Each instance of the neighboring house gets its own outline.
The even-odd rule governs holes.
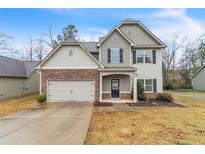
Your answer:
[[[125,20],[108,32],[108,34],[102,38],[101,38],[99,42],[79,42],[73,39],[71,39],[61,43],[36,67],[40,73],[40,93],[47,96],[48,102],[54,102],[85,101],[114,101],[137,102],[137,81],[142,82],[144,86],[146,93],[152,95],[156,93],[162,93],[162,52],[165,47],[164,43],[161,41],[139,21],[129,20]]]
[[[39,75],[35,69],[35,67],[38,63],[39,62],[22,61],[2,56],[0,56],[0,99],[5,98],[17,96],[20,96],[32,93],[35,93],[39,91]]]
[[[193,89],[196,90],[200,90],[205,91],[205,65],[201,67],[192,77],[192,81]]]

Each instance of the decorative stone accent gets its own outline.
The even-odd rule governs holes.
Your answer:
[[[129,100],[133,99],[131,97],[131,93],[121,93],[121,98],[120,99]]]
[[[132,100],[131,95],[130,93],[120,93],[120,99],[123,100]],[[103,93],[102,95],[102,99],[105,100],[110,100],[111,98],[111,93]]]
[[[110,93],[102,93],[102,98],[103,100],[107,100],[111,99],[111,97]]]
[[[99,97],[100,93],[99,94],[100,88],[100,75],[98,71],[99,70],[93,69],[58,69],[51,69],[47,70],[41,70],[41,90],[42,94],[47,95],[47,84],[48,80],[95,80],[95,100],[98,101],[99,101]]]
[[[148,99],[156,99],[158,95],[158,93],[145,93],[145,95],[146,95]]]

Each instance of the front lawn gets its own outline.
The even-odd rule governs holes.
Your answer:
[[[180,102],[187,107],[135,107],[134,112],[130,112],[94,113],[93,114],[85,144],[205,144],[205,97],[204,99],[205,93],[201,93],[194,92],[194,94],[201,97],[181,96],[175,95],[176,91],[173,95],[176,102]]]
[[[36,95],[33,95],[29,96],[25,96],[25,97],[9,99],[0,101],[0,117],[7,115],[12,114],[19,111],[26,109],[28,109],[33,107],[38,104],[37,103],[35,99]]]

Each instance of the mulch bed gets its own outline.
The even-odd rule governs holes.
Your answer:
[[[104,107],[108,106],[112,106],[114,105],[110,102],[96,102],[95,101],[94,106],[104,106]]]
[[[185,107],[184,105],[173,102],[168,101],[156,100],[149,100],[145,101],[139,101],[136,103],[125,103],[129,106],[132,107],[136,106],[143,107],[153,107],[160,106],[175,107]]]

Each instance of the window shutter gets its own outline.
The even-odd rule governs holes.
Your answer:
[[[111,63],[111,49],[108,49],[108,53],[107,55],[108,57],[107,56],[108,63]]]
[[[133,64],[136,64],[136,50],[134,50],[133,53]]]
[[[155,79],[153,79],[153,92],[157,92],[157,80]]]
[[[154,50],[152,51],[153,57],[153,63],[156,63],[156,50]]]
[[[123,63],[123,49],[121,47],[120,52],[120,63]]]

